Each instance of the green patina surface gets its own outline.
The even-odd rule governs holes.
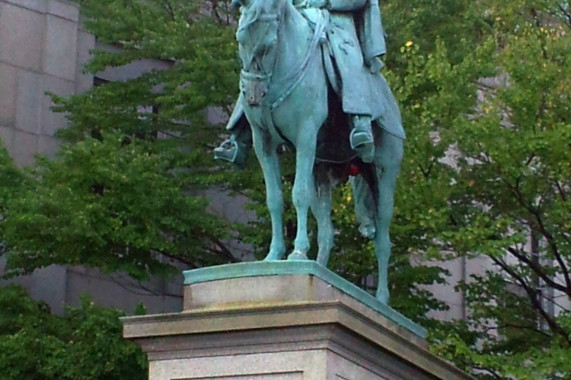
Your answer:
[[[378,267],[377,300],[384,305],[389,299],[388,270],[391,247],[389,228],[393,213],[395,188],[403,153],[404,130],[397,102],[380,70],[383,65],[379,58],[385,54],[384,34],[378,0],[232,0],[231,4],[240,8],[240,17],[236,34],[241,65],[239,98],[227,126],[233,135],[214,151],[215,158],[234,162],[238,167],[245,164],[246,151],[253,146],[263,172],[272,231],[272,239],[265,259],[270,262],[284,259],[286,252],[283,218],[283,192],[278,150],[284,144],[296,148],[295,178],[292,190],[292,200],[295,207],[297,231],[288,259],[295,261],[305,260],[310,249],[307,214],[311,210],[317,222],[317,262],[326,267],[330,256],[336,231],[331,222],[331,199],[332,187],[347,180],[347,173],[358,172],[351,180],[356,217],[361,233],[373,241]],[[300,266],[299,271],[305,271],[307,266]],[[387,315],[395,312],[382,309]]]
[[[407,318],[387,305],[379,301],[373,296],[314,261],[309,260],[268,261],[249,262],[216,266],[191,270],[183,272],[185,279],[184,285],[188,285],[212,281],[235,278],[284,275],[310,275],[315,276],[376,311],[385,317],[408,330],[421,338],[426,338],[427,334],[426,329]]]

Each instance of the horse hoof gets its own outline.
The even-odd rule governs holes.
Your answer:
[[[278,258],[273,256],[267,255],[262,261],[266,262],[269,261],[279,261],[282,260]]]
[[[375,235],[375,226],[372,224],[363,224],[359,226],[359,229],[358,229],[361,235],[366,238],[373,239]]]
[[[378,301],[386,305],[388,305],[389,299],[389,292],[377,291],[376,298]]]
[[[263,260],[264,261],[278,261],[282,259],[283,256],[284,255],[279,253],[270,251]]]
[[[327,253],[318,253],[318,255],[316,261],[316,262],[326,268],[329,260],[329,254]]]
[[[288,256],[288,260],[309,260],[306,254],[300,251],[294,251]]]

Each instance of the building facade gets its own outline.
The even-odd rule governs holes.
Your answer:
[[[94,76],[82,73],[82,66],[89,58],[91,49],[97,48],[96,39],[82,29],[79,7],[76,3],[65,0],[0,0],[0,140],[18,166],[25,166],[33,164],[35,154],[53,155],[59,147],[54,133],[66,125],[65,115],[51,111],[51,99],[46,92],[64,96],[82,93],[94,85]],[[182,275],[174,282],[158,280],[143,284],[137,283],[123,275],[103,276],[97,270],[80,267],[54,266],[34,271],[32,275],[18,278],[13,281],[25,287],[33,298],[47,302],[53,312],[63,314],[66,305],[77,305],[82,294],[89,293],[94,301],[105,306],[120,308],[131,313],[139,303],[143,303],[149,313],[180,311],[182,303]],[[118,70],[111,70],[98,74],[98,79],[103,81],[124,80],[141,74],[148,70],[164,68],[169,63],[148,61],[125,66]],[[3,272],[4,261],[0,260],[0,273]]]

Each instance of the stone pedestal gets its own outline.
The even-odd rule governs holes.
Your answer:
[[[472,378],[426,351],[425,330],[378,301],[373,297],[314,262],[263,262],[238,264],[207,268],[186,272],[184,309],[182,313],[123,318],[124,336],[137,342],[149,356],[149,380],[177,379],[272,380],[282,379],[324,380],[342,379],[351,380],[436,379],[451,380]]]

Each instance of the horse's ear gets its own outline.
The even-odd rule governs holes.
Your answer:
[[[231,3],[231,7],[234,8],[238,8],[243,5],[243,0],[232,0]]]

